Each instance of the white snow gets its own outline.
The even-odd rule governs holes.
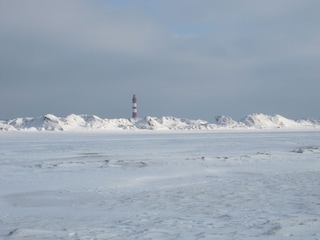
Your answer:
[[[243,123],[247,126],[252,127],[259,128],[264,129],[262,128],[270,129],[274,128],[299,127],[299,123],[293,120],[288,119],[280,115],[276,115],[272,116],[261,114],[254,114],[248,116],[242,120],[240,121]]]
[[[46,115],[41,117],[28,117],[9,120],[0,120],[0,131],[31,131],[35,130],[42,131],[65,131],[120,130],[137,130],[141,129],[156,130],[209,130],[252,129],[292,129],[296,130],[301,129],[320,129],[320,120],[307,119],[295,121],[295,120],[288,119],[280,115],[275,115],[255,114],[249,115],[240,121],[236,121],[229,117],[225,116],[217,116],[214,124],[204,120],[192,120],[168,116],[158,117],[152,117],[148,116],[142,119],[126,119],[122,118],[116,119],[104,119],[94,115],[78,115],[72,114],[65,117],[57,117],[51,114]]]
[[[0,239],[28,239],[32,240],[59,239],[199,239],[286,239],[295,240],[308,239],[315,240],[320,238],[320,132],[316,130],[302,131],[281,131],[277,130],[259,131],[176,131],[172,130],[152,131],[108,131],[66,132],[44,131],[0,131]],[[54,130],[63,127],[63,131],[89,127],[106,129],[107,121],[111,130],[120,125],[125,129],[137,129],[139,125],[154,129],[149,125],[144,125],[138,121],[124,120],[108,121],[94,116],[78,115],[67,116],[67,120],[46,114],[46,119],[41,118],[17,120],[9,125],[16,129]],[[205,126],[209,129],[209,123],[171,118],[150,118],[157,129],[182,129],[194,129],[189,126]],[[288,122],[278,117],[273,121],[282,122],[286,127]],[[263,124],[262,128],[271,126]]]

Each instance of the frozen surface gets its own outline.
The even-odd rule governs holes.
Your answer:
[[[315,239],[320,239],[320,132],[280,132],[167,132],[129,131],[114,133],[10,132],[0,132],[0,239],[132,239]]]

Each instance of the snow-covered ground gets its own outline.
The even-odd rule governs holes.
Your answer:
[[[35,117],[27,117],[8,120],[0,120],[0,131],[83,131],[138,130],[196,130],[212,130],[249,129],[289,129],[293,130],[314,129],[320,129],[320,120],[309,119],[299,120],[292,120],[279,115],[267,115],[259,113],[249,115],[239,121],[236,121],[229,117],[225,116],[217,116],[214,123],[204,120],[193,120],[168,116],[158,117],[152,117],[148,116],[140,119],[127,119],[123,118],[113,119],[108,119],[97,117],[99,116],[82,114],[82,115],[71,114],[65,117],[58,117],[52,114],[46,114],[45,116]]]
[[[211,131],[140,131],[96,132],[77,133],[67,132],[36,132],[0,131],[0,239],[133,239],[296,239],[320,239],[320,131],[297,132],[281,131],[239,131],[235,132]]]

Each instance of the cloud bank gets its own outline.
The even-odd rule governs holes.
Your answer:
[[[0,98],[0,119],[7,119],[20,116],[39,116],[49,112],[59,115],[65,115],[71,112],[93,114],[109,118],[130,117],[132,93],[138,96],[138,110],[140,116],[151,115],[155,116],[170,115],[183,117],[212,119],[217,115],[229,115],[236,118],[255,112],[263,112],[269,114],[279,113],[294,119],[308,117],[319,118],[320,92],[319,70],[320,56],[320,18],[317,13],[320,3],[312,0],[302,1],[251,1],[253,0],[223,2],[219,1],[163,1],[159,2],[147,1],[90,1],[74,0],[66,1],[32,0],[28,1],[12,0],[8,1],[0,0],[0,79],[1,83]]]

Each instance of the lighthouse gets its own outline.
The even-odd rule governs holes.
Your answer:
[[[132,100],[132,105],[133,103],[132,108],[133,111],[132,112],[132,118],[137,118],[137,100],[135,95],[134,93]]]

